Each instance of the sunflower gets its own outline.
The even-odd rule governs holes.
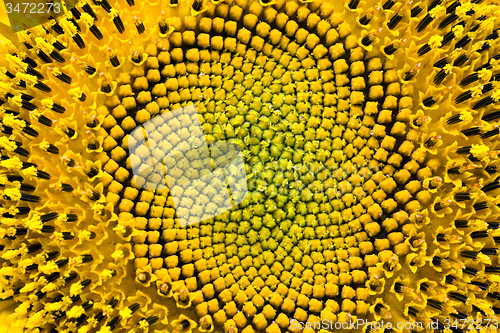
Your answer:
[[[500,310],[498,251],[500,202],[498,173],[500,100],[499,7],[495,1],[436,0],[421,2],[380,1],[196,0],[162,0],[148,2],[98,0],[59,4],[62,11],[41,25],[0,38],[0,192],[0,295],[8,332],[231,332],[309,332],[341,329],[368,332],[450,331],[497,332]],[[182,122],[164,122],[178,110],[193,110],[194,105],[207,144],[225,141],[237,147],[245,163],[244,170],[226,169],[227,184],[244,175],[248,188],[244,198],[229,192],[234,207],[224,211],[223,187],[201,182],[186,191],[172,185],[157,187],[166,171],[179,175],[184,161],[164,162],[170,145],[193,143],[193,129]],[[201,222],[185,226],[182,216],[189,216]],[[149,135],[147,150],[139,147],[145,132]],[[197,171],[189,168],[189,177],[201,177]],[[147,157],[152,164],[144,167],[139,162]]]

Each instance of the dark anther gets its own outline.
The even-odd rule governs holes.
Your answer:
[[[359,23],[364,26],[368,24],[369,24],[370,20],[371,22],[371,17],[367,15],[365,15],[359,19]]]
[[[477,255],[480,253],[476,251],[461,251],[460,254],[463,257],[473,259],[477,259]]]
[[[489,267],[485,267],[485,273],[500,273],[500,266],[487,266]]]
[[[446,122],[448,125],[452,125],[458,123],[462,121],[460,118],[461,115],[460,114],[456,114],[454,115],[449,117]]]
[[[53,103],[52,108],[52,110],[58,113],[63,113],[67,110],[64,107],[56,103]]]
[[[486,230],[482,231],[475,231],[470,234],[470,236],[472,239],[483,238],[487,238],[488,236],[488,234]]]
[[[101,87],[101,91],[104,93],[110,93],[112,89],[110,84],[106,82],[105,82],[103,83],[102,83]]]
[[[140,308],[140,304],[139,303],[135,303],[133,304],[128,307],[132,312],[133,313],[134,313]]]
[[[109,305],[114,309],[118,304],[118,299],[113,298],[113,300],[112,298],[108,304]]]
[[[471,90],[467,90],[455,98],[455,103],[458,104],[462,103],[466,101],[472,97],[472,93]]]
[[[480,100],[473,105],[472,108],[474,110],[481,109],[479,108],[485,107],[494,103],[496,101],[490,96],[486,96],[488,97],[485,97]]]
[[[28,266],[24,269],[27,271],[31,271],[37,269],[38,269],[38,264],[32,264]]]
[[[82,38],[79,34],[77,34],[72,37],[75,42],[80,49],[84,49],[85,47],[85,43]]]
[[[436,240],[439,242],[445,242],[446,240],[446,235],[442,234],[443,233],[438,233],[437,237],[436,235]]]
[[[397,13],[395,14],[394,14],[387,24],[389,29],[394,29],[403,18],[403,15]]]
[[[16,232],[15,235],[18,236],[26,235],[27,233],[27,228],[16,228]]]
[[[92,178],[96,176],[97,174],[98,176],[98,170],[96,168],[92,167],[91,167],[89,171],[87,172],[87,176],[90,178]]]
[[[467,35],[464,37],[455,44],[455,49],[460,48],[464,48],[471,40],[469,36]]]
[[[382,6],[382,7],[384,10],[388,10],[391,9],[396,2],[391,0],[387,0]]]
[[[499,188],[500,188],[500,182],[497,180],[494,181],[489,183],[482,188],[482,191],[485,193],[495,190]]]
[[[447,74],[445,69],[441,69],[436,75],[434,78],[433,82],[435,85],[439,85],[440,84],[444,81],[448,74]]]
[[[58,51],[54,49],[50,54],[51,57],[57,61],[61,63],[64,63],[66,61]]]
[[[427,27],[434,19],[428,13],[419,23],[416,28],[418,33],[419,33]]]
[[[358,0],[351,0],[348,5],[350,9],[356,9],[358,6],[360,1]]]
[[[89,29],[92,33],[98,40],[102,40],[103,38],[103,36],[100,30],[94,25],[92,25]]]
[[[51,120],[45,116],[44,115],[40,115],[38,118],[38,122],[43,125],[49,127],[53,126],[52,125],[52,120]]]
[[[447,33],[443,36],[443,39],[441,43],[442,47],[446,46],[448,43],[452,41],[455,36],[454,32],[452,31],[451,31]]]
[[[120,64],[120,62],[117,56],[115,55],[109,59],[113,67],[117,68]]]
[[[478,270],[474,268],[470,267],[466,267],[466,268],[462,270],[465,273],[472,276],[476,276],[478,272]]]
[[[63,82],[69,84],[73,81],[72,80],[70,76],[64,73],[61,73],[54,76]]]
[[[61,191],[68,192],[72,192],[74,189],[72,185],[66,183],[62,183],[60,184],[61,186]]]
[[[97,200],[100,198],[100,194],[96,192],[92,191],[91,192],[89,196],[90,200],[96,201]]]
[[[372,44],[372,42],[376,39],[370,34],[368,34],[368,35],[362,38],[361,42],[364,46],[368,46]]]
[[[35,195],[31,195],[23,193],[21,195],[21,201],[37,203],[41,202],[41,198]]]
[[[31,58],[27,56],[22,60],[22,61],[29,65],[31,68],[35,68],[37,67],[37,63]]]
[[[417,316],[419,313],[420,312],[416,309],[410,306],[408,309],[408,314],[414,317],[418,317]]]
[[[53,233],[55,231],[55,227],[51,225],[44,225],[41,230],[42,233]]]
[[[99,149],[100,146],[98,141],[94,140],[88,143],[87,148],[91,151],[93,151]]]
[[[481,132],[480,127],[474,127],[466,129],[465,129],[461,131],[464,135],[468,137],[480,135]]]
[[[64,34],[64,30],[63,29],[59,24],[60,23],[56,23],[58,22],[54,20],[51,20],[52,25],[52,29],[58,34],[60,34],[58,35]]]
[[[31,67],[28,67],[27,66],[26,71],[27,74],[35,76],[40,80],[44,79],[44,76],[36,70]]]
[[[29,156],[29,152],[25,149],[19,146],[13,151],[16,153],[22,156],[27,157]]]
[[[168,27],[166,23],[162,22],[159,22],[158,24],[160,32],[160,33],[164,34],[168,31]]]
[[[68,265],[69,259],[65,258],[66,259],[62,259],[57,261],[56,262],[55,264],[60,268],[64,267],[67,263]]]
[[[471,284],[477,286],[481,289],[484,290],[488,290],[489,286],[487,284],[475,281],[471,281]],[[480,251],[483,252],[483,250]]]
[[[430,107],[436,103],[436,101],[433,96],[432,96],[425,98],[422,102],[425,107]]]
[[[51,251],[53,252],[46,253],[45,256],[45,260],[48,261],[55,259],[59,254],[59,252],[57,251]]]
[[[29,111],[33,111],[34,109],[38,109],[36,108],[38,107],[30,102],[23,100],[21,102],[21,106],[25,109]]]
[[[48,63],[52,63],[52,61],[48,55],[44,52],[41,50],[37,50],[36,53],[37,55],[43,62]]]
[[[460,1],[456,1],[452,3],[452,4],[447,7],[446,12],[448,14],[455,12],[456,8],[460,5]]]
[[[492,174],[497,172],[498,171],[498,167],[496,166],[487,166],[485,169],[486,172],[491,175]]]
[[[88,3],[86,3],[86,4],[82,6],[82,9],[91,16],[92,16],[95,21],[97,21],[98,20],[96,15]]]
[[[431,49],[431,48],[427,43],[422,46],[422,48],[421,46],[417,52],[418,56],[422,56],[429,52]]]
[[[194,0],[193,4],[192,5],[192,9],[197,12],[200,12],[202,8],[203,2],[203,0]]]
[[[65,131],[65,134],[70,138],[75,138],[76,134],[76,131],[73,129],[69,127],[67,127]]]
[[[434,205],[434,209],[436,212],[442,210],[444,207],[445,209],[445,207],[442,202],[439,202]]]
[[[50,92],[52,91],[50,87],[44,83],[39,81],[33,86],[36,88],[42,91],[46,92]]]
[[[453,66],[458,67],[460,67],[464,64],[469,60],[469,58],[466,54],[462,54],[454,61]]]
[[[394,54],[397,50],[398,49],[395,45],[395,43],[389,45],[384,48],[384,52],[388,55],[390,55]]]
[[[35,137],[36,137],[40,134],[37,131],[32,128],[28,126],[25,127],[21,130],[28,135]]]
[[[41,221],[44,223],[48,222],[58,217],[59,215],[59,213],[57,212],[52,212],[40,216]]]
[[[496,111],[488,114],[485,114],[482,118],[482,120],[487,121],[493,121],[500,118],[500,111]]]
[[[96,68],[95,68],[91,66],[87,65],[86,72],[87,74],[92,75],[96,72]]]
[[[421,4],[417,4],[414,8],[411,9],[411,17],[415,17],[419,15],[422,12],[423,8],[423,7],[419,5]]]
[[[449,15],[439,23],[438,28],[438,29],[442,29],[444,28],[455,21],[459,17],[454,13]]]
[[[59,152],[59,148],[58,148],[54,145],[53,144],[49,144],[49,146],[50,147],[46,148],[46,151],[52,154],[58,154]]]
[[[477,211],[478,211],[488,208],[488,204],[487,201],[481,201],[483,202],[479,202],[473,205],[474,210]]]
[[[51,178],[50,174],[49,174],[46,172],[39,170],[37,170],[37,177],[42,179],[46,179],[47,180]]]
[[[465,147],[461,147],[456,150],[456,153],[462,155],[469,154],[470,152],[471,146],[463,146]]]
[[[82,262],[85,263],[91,262],[93,260],[93,256],[89,254],[84,254],[86,255],[82,255]]]
[[[434,137],[429,137],[424,144],[425,147],[429,149],[433,147],[441,137],[439,136],[432,136]]]
[[[49,283],[55,281],[60,275],[60,273],[58,272],[54,272],[56,273],[53,273],[46,277],[46,279]]]
[[[115,329],[119,322],[121,318],[121,316],[117,316],[113,318],[107,325],[109,327],[110,331],[113,331]]]
[[[77,276],[77,274],[73,272],[68,276],[69,277],[64,278],[64,280],[66,284],[70,282],[76,278]]]
[[[74,8],[71,8],[71,15],[72,13],[74,17],[78,20],[79,20],[81,15],[80,14],[80,13],[76,7],[72,7]]]
[[[139,34],[141,34],[145,32],[145,28],[143,23],[142,22],[138,22],[138,24],[136,21],[136,27]]]
[[[479,80],[479,76],[477,72],[475,73],[473,73],[462,79],[459,84],[461,86],[465,86],[470,84],[478,80]]]
[[[101,5],[103,8],[104,9],[109,13],[110,12],[112,8],[108,1],[109,0],[98,0],[97,3]]]
[[[18,213],[17,212],[16,216],[19,215],[25,215],[27,214],[32,210],[28,207],[19,206],[17,207]]]
[[[428,299],[427,302],[428,305],[440,311],[442,311],[442,303],[438,301]]]
[[[142,60],[142,54],[138,52],[135,52],[132,56],[132,58],[131,58],[134,63],[140,63]]]
[[[430,11],[436,7],[437,6],[441,4],[443,0],[435,0],[428,6],[427,10]]]
[[[117,17],[113,18],[113,21],[116,27],[121,34],[125,31],[125,28],[121,19],[118,15]]]
[[[74,234],[71,232],[62,232],[62,238],[65,240],[70,240],[74,238]]]
[[[444,259],[440,257],[436,256],[434,256],[432,260],[433,265],[436,266],[441,266],[443,261],[444,261]]]

